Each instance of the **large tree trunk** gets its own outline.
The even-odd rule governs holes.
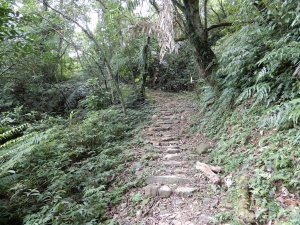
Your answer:
[[[189,38],[189,40],[192,46],[198,72],[201,78],[210,86],[215,90],[217,89],[216,84],[212,78],[211,74],[211,70],[213,62],[215,56],[208,42],[207,28],[201,22],[199,6],[199,0],[183,0],[184,8],[183,12],[186,19],[186,24],[185,28]]]
[[[149,52],[150,37],[147,37],[146,43],[144,47],[143,48],[143,61],[144,67],[142,71],[142,83],[140,93],[140,99],[144,100],[145,98],[145,90],[146,84],[148,73],[148,54],[149,56],[148,50]]]

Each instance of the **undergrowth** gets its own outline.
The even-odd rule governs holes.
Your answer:
[[[192,127],[196,131],[200,130],[208,137],[214,140],[217,144],[210,154],[212,164],[222,166],[224,172],[224,176],[233,177],[233,184],[229,190],[232,207],[233,212],[226,212],[216,216],[217,224],[230,220],[234,224],[244,224],[236,218],[235,214],[237,214],[235,206],[239,199],[235,181],[245,174],[251,177],[248,184],[251,198],[250,208],[255,214],[258,224],[265,224],[272,221],[278,224],[294,225],[299,224],[300,218],[299,214],[300,186],[300,155],[298,142],[294,142],[299,134],[299,126],[291,121],[294,126],[266,126],[266,118],[270,111],[268,107],[262,105],[253,107],[246,102],[233,110],[229,110],[225,113],[220,109],[213,112],[211,110],[203,111],[203,117],[198,119],[198,126]],[[284,124],[291,124],[288,119]]]
[[[22,137],[1,147],[0,155],[0,224],[53,224],[100,224],[106,222],[109,208],[120,201],[122,195],[128,188],[137,185],[138,181],[132,180],[130,171],[125,175],[126,169],[134,157],[130,150],[137,143],[132,140],[138,129],[146,121],[151,111],[149,107],[145,106],[138,111],[129,109],[128,116],[124,116],[118,108],[110,108],[99,111],[91,111],[84,115],[74,112],[66,119],[49,117],[38,123],[32,124]]]
[[[249,177],[248,185],[251,199],[250,209],[255,215],[256,224],[277,224],[293,225],[299,224],[300,196],[300,162],[299,143],[300,137],[299,127],[300,113],[299,64],[300,60],[299,29],[299,14],[300,6],[297,1],[267,1],[265,14],[251,14],[257,21],[237,29],[223,37],[215,46],[218,64],[212,76],[218,84],[219,94],[215,94],[212,89],[200,84],[196,93],[196,99],[202,110],[203,117],[198,119],[198,125],[193,128],[196,132],[200,131],[215,141],[217,144],[211,153],[211,163],[219,165],[224,169],[224,176],[232,176],[235,181],[245,175]],[[239,200],[238,185],[234,182],[229,191],[233,203],[232,212],[227,212],[216,217],[219,224],[229,220],[234,224],[248,224],[237,218],[238,210],[236,206]],[[254,6],[248,1],[243,1],[246,9]],[[249,18],[249,14],[240,11],[242,17]],[[295,15],[290,12],[293,7]]]

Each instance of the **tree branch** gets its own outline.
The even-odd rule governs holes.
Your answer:
[[[149,0],[149,3],[154,7],[155,11],[159,14],[160,12],[158,5],[156,1],[157,0]]]
[[[219,15],[213,8],[212,6],[211,8],[210,8],[213,13],[217,16],[219,24],[220,22],[221,24],[221,20]]]
[[[231,22],[225,22],[223,23],[218,24],[214,25],[213,25],[207,28],[207,31],[210,31],[217,28],[229,26],[232,26],[234,24]]]
[[[222,0],[218,0],[218,1],[220,5],[221,10],[223,13],[225,19],[227,16],[223,3],[223,1]]]
[[[1,72],[0,77],[4,74],[9,70],[13,68],[17,63],[16,61],[14,64],[13,62],[13,64],[9,66],[5,69],[2,71]]]
[[[107,9],[104,3],[100,0],[95,0],[98,2],[99,2],[102,7],[106,10]]]
[[[207,8],[208,0],[204,0],[204,27],[206,39],[208,39],[208,28],[207,30],[208,26],[208,17],[207,19],[208,15]]]
[[[127,114],[127,113],[123,96],[118,85],[115,80],[114,74],[109,61],[105,55],[103,50],[97,41],[95,36],[93,34],[89,29],[88,27],[84,28],[81,24],[71,17],[56,9],[51,6],[47,3],[48,8],[61,15],[61,16],[69,21],[70,21],[77,25],[87,36],[94,44],[96,49],[101,55],[106,66],[108,70],[108,73],[110,77],[112,82],[115,87],[120,99],[123,111],[126,116]],[[40,2],[41,2],[41,0],[37,0]]]
[[[174,5],[175,6],[181,10],[183,12],[185,9],[184,5],[183,5],[176,0],[172,0],[172,1]]]

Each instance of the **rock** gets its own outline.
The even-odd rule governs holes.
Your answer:
[[[171,188],[165,185],[164,185],[160,187],[158,191],[158,195],[161,197],[165,197],[166,198],[171,196],[172,192]]]
[[[137,219],[141,218],[142,214],[142,210],[138,210],[136,213],[136,218],[139,218]]]
[[[195,151],[197,151],[195,152],[201,155],[202,154],[206,154],[211,147],[211,145],[206,143],[201,143],[196,147]]]
[[[166,160],[178,160],[182,158],[183,157],[179,154],[168,154],[164,156],[163,159]]]
[[[186,197],[188,197],[192,196],[192,195],[197,189],[198,188],[188,187],[178,187],[174,192],[179,195]]]
[[[144,188],[145,194],[147,196],[152,197],[156,197],[158,193],[159,185],[155,185],[151,184],[153,185],[149,185]]]
[[[149,184],[182,184],[188,184],[192,182],[187,178],[180,176],[171,175],[167,175],[165,176],[151,176],[146,179],[146,183]]]
[[[212,217],[209,216],[204,214],[201,214],[198,218],[198,220],[196,220],[200,223],[199,224],[203,225],[207,225],[211,223],[212,221]]]

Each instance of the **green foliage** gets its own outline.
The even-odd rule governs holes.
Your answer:
[[[5,196],[2,200],[5,206],[0,209],[3,213],[0,218],[8,223],[16,218],[26,224],[98,224],[106,219],[107,208],[120,201],[123,192],[136,182],[124,182],[123,174],[126,169],[126,164],[133,158],[127,149],[131,148],[130,143],[134,130],[140,123],[146,119],[147,109],[140,111],[129,110],[130,116],[126,117],[118,110],[111,108],[102,111],[92,111],[85,115],[84,119],[80,118],[80,114],[74,113],[71,124],[68,120],[60,119],[47,119],[40,125],[36,125],[32,128],[32,132],[18,139],[15,143],[11,143],[3,148],[0,155],[0,176],[1,184],[0,192],[1,196]]]
[[[89,79],[87,82],[88,88],[92,89],[91,90],[91,93],[84,99],[81,101],[81,105],[86,108],[92,110],[96,110],[105,109],[108,107],[112,104],[111,97],[111,92],[110,94],[109,90],[103,90],[99,84],[99,80],[97,79]]]
[[[300,174],[298,145],[295,145],[295,138],[298,133],[298,124],[288,130],[284,128],[277,130],[261,127],[261,122],[269,110],[262,106],[254,106],[245,102],[230,113],[222,114],[217,113],[218,119],[212,121],[213,115],[207,110],[201,120],[201,126],[193,129],[205,131],[205,134],[213,138],[218,144],[211,153],[212,160],[212,164],[221,165],[224,169],[225,174],[233,174],[233,179],[237,179],[244,174],[252,174],[249,185],[251,197],[252,207],[256,215],[257,222],[262,225],[271,220],[281,221],[287,221],[287,224],[293,224],[294,208],[287,208],[281,204],[276,198],[282,194],[282,189],[286,188],[291,195],[299,193],[300,187],[299,178]],[[227,220],[234,222],[235,218],[226,217],[226,215],[220,215],[216,217],[217,221]],[[235,193],[235,184],[230,188],[230,192]],[[239,199],[232,198],[233,204]],[[293,120],[291,116],[289,122],[293,125]],[[220,124],[220,120],[225,122]]]
[[[300,100],[299,98],[295,98],[295,99],[283,103],[270,108],[267,112],[265,117],[262,121],[262,126],[265,127],[276,127],[280,129],[286,128],[295,127],[298,125],[300,116],[300,107],[299,109],[300,104]]]
[[[216,224],[220,224],[226,222],[231,221],[235,218],[234,217],[233,213],[229,211],[230,212],[226,212],[220,213],[214,216],[213,223]],[[239,223],[238,223],[232,223],[230,224],[239,225]]]
[[[12,129],[1,134],[0,135],[0,148],[1,150],[1,145],[20,136],[22,135],[24,130],[28,127],[28,124],[24,124],[22,125],[21,125],[15,128],[12,128]]]
[[[298,88],[296,84],[298,80],[294,72],[300,60],[299,29],[296,21],[298,21],[299,7],[295,1],[265,1],[262,3],[266,7],[265,12],[255,13],[255,8],[242,0],[241,3],[236,5],[241,14],[250,19],[255,18],[257,22],[244,26],[233,33],[228,33],[218,44],[216,48],[219,66],[214,76],[223,92],[231,93],[230,95],[226,94],[227,99],[234,103],[239,104],[248,99],[252,99],[256,102],[253,105],[260,103],[265,103],[270,104],[279,101],[291,100],[299,95]]]
[[[190,57],[192,53],[191,47],[186,41],[180,47],[177,54],[166,54],[164,61],[161,65],[153,65],[158,67],[158,76],[153,85],[155,88],[159,88],[166,91],[178,92],[179,91],[187,91],[192,90],[194,86],[191,82],[191,78],[195,81],[199,81],[199,77],[196,71],[194,59]]]
[[[0,41],[2,41],[5,39],[11,39],[15,38],[18,34],[17,28],[17,24],[16,24],[18,20],[19,14],[18,12],[14,12],[12,8],[12,5],[7,1],[1,0],[0,3]]]

